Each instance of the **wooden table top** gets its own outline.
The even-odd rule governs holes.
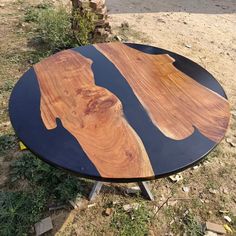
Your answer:
[[[177,172],[195,164],[214,148],[223,138],[229,124],[229,105],[224,91],[218,82],[204,69],[189,59],[169,51],[149,46],[136,44],[108,43],[86,46],[62,51],[51,56],[36,64],[23,75],[14,88],[10,98],[9,107],[10,118],[16,133],[29,149],[45,161],[53,165],[64,168],[85,177],[103,181],[128,182],[147,180],[162,177]]]

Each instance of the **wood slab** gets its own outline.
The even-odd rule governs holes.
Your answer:
[[[176,140],[184,139],[190,136],[193,132],[195,127],[204,135],[213,141],[219,142],[223,137],[228,125],[229,113],[229,105],[226,99],[198,83],[194,80],[173,66],[174,59],[167,55],[150,55],[129,47],[121,43],[108,43],[104,44],[98,44],[94,46],[113,63],[127,81],[143,106],[147,111],[152,121],[166,136]]]
[[[42,120],[48,130],[56,128],[56,118],[60,119],[63,125],[78,141],[89,158],[94,164],[102,177],[112,178],[118,175],[122,178],[130,178],[138,176],[153,176],[153,171],[147,154],[140,138],[127,122],[123,115],[122,106],[121,102],[116,96],[106,89],[98,86],[96,86],[91,68],[92,61],[71,50],[67,50],[56,54],[42,61],[34,66],[39,84],[41,95],[40,107]]]

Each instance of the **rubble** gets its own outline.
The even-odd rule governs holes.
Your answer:
[[[140,204],[136,203],[131,203],[133,204],[129,204],[123,205],[123,209],[128,212],[134,209],[135,210],[137,210],[140,206]]]
[[[225,228],[221,225],[214,223],[210,222],[206,222],[205,227],[207,231],[209,231],[220,234],[225,234],[226,232]]]
[[[53,227],[51,217],[48,217],[35,224],[35,226],[36,236],[42,235],[43,234],[51,230],[52,228],[53,230]]]
[[[73,9],[77,10],[82,13],[90,12],[95,14],[95,29],[92,36],[92,43],[105,42],[109,40],[109,36],[111,35],[111,27],[108,20],[107,8],[105,4],[105,0],[70,0],[72,1]]]
[[[183,178],[181,174],[177,174],[175,175],[168,176],[170,177],[168,178],[172,180],[172,182],[178,182],[182,180],[183,180]]]

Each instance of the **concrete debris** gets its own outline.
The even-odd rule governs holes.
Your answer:
[[[123,205],[123,209],[128,212],[129,212],[134,209],[135,210],[137,210],[140,206],[140,204],[136,203],[131,203],[133,204],[129,204]]]
[[[137,186],[133,186],[135,187],[131,187],[126,190],[127,195],[128,194],[132,194],[140,192],[140,188]]]
[[[107,8],[105,4],[105,0],[72,0],[72,4],[74,9],[78,10],[80,14],[87,13],[93,13],[95,16],[95,20],[94,25],[95,23],[95,28],[93,32],[93,42],[101,42],[108,41],[109,38],[111,34],[111,27],[109,23],[108,18]],[[79,30],[78,26],[73,26],[74,30]]]
[[[168,178],[172,180],[172,182],[178,182],[182,180],[183,180],[183,178],[181,174],[177,174],[175,175],[168,176],[170,177]]]
[[[218,236],[218,234],[214,232],[210,231],[206,231],[204,235],[205,236]]]
[[[88,207],[89,208],[96,206],[96,203],[92,203],[94,204],[89,204]]]
[[[230,223],[232,221],[230,217],[226,215],[225,214],[224,218],[226,221]]]
[[[48,217],[35,224],[35,226],[36,236],[42,235],[43,234],[51,230],[52,228],[53,230],[53,227],[51,217]]]
[[[188,193],[190,190],[190,188],[185,186],[181,189],[185,192]]]
[[[221,234],[225,234],[226,232],[225,228],[221,225],[214,223],[210,222],[206,222],[205,227],[207,231],[211,231],[215,233]]]
[[[218,192],[216,189],[210,188],[209,191],[211,194],[217,194]]]

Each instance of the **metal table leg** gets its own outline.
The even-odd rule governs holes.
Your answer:
[[[146,182],[137,182],[138,185],[141,191],[143,196],[148,199],[152,201],[154,201],[154,198],[148,186],[148,183]],[[99,193],[103,185],[103,182],[96,181],[89,195],[89,201],[93,201]]]
[[[154,198],[148,186],[148,183],[146,182],[138,182],[138,185],[141,191],[143,196],[152,201],[154,201]]]
[[[103,184],[103,182],[96,181],[89,195],[89,201],[93,201],[99,193]]]

